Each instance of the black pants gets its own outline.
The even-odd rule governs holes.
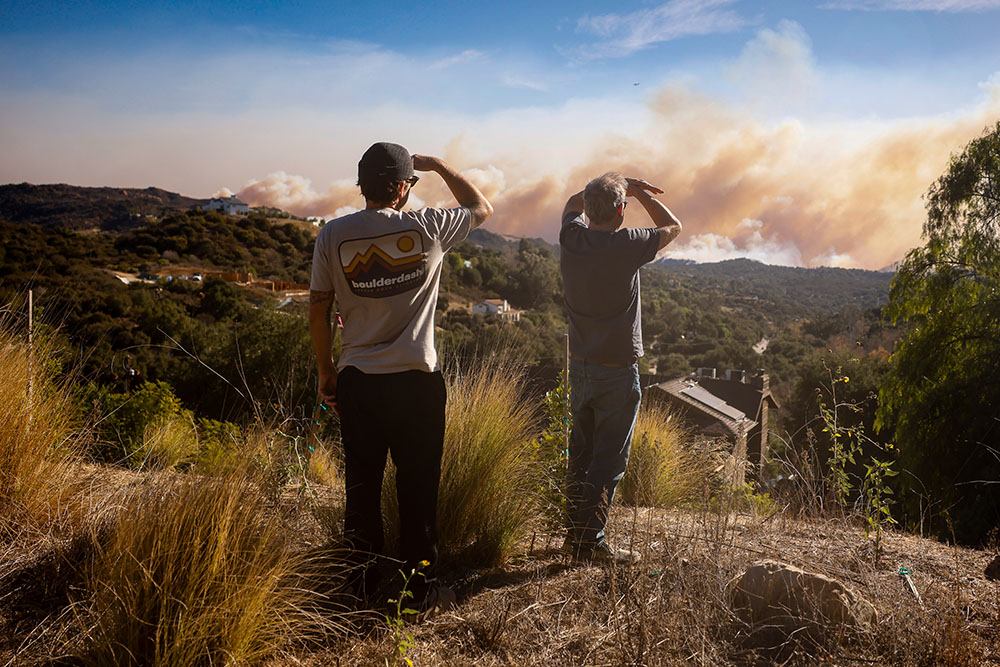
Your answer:
[[[388,374],[366,374],[354,367],[345,367],[338,377],[337,399],[345,457],[346,496],[345,535],[355,552],[366,564],[368,586],[373,585],[374,558],[383,552],[384,536],[381,506],[381,493],[387,452],[396,466],[396,489],[400,519],[400,555],[404,562],[403,571],[408,573],[417,568],[424,576],[412,577],[409,587],[418,601],[425,595],[429,584],[433,582],[438,555],[436,523],[437,501],[445,424],[446,387],[441,373],[414,370]],[[421,561],[427,561],[430,566],[420,566]]]

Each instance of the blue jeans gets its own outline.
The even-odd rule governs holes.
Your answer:
[[[570,360],[570,394],[573,422],[569,448],[567,499],[570,538],[584,547],[592,547],[604,542],[604,531],[615,490],[625,473],[641,395],[637,364],[617,366]]]

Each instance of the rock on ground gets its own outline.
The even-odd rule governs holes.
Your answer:
[[[870,630],[877,622],[877,614],[873,605],[839,581],[823,575],[809,572],[788,564],[771,560],[765,560],[756,563],[729,582],[727,589],[728,601],[736,616],[749,626],[751,635],[770,643],[795,636],[799,639],[808,638],[814,641],[851,632]]]

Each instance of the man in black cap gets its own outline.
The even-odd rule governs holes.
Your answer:
[[[400,518],[400,547],[405,573],[418,572],[408,581],[414,608],[431,611],[453,605],[455,594],[434,580],[437,559],[436,510],[445,423],[446,392],[434,345],[434,319],[443,254],[493,213],[492,206],[470,181],[436,157],[412,155],[397,143],[375,143],[364,154],[359,164],[358,183],[367,205],[364,210],[330,221],[321,229],[315,244],[310,291],[310,331],[318,363],[320,399],[339,412],[345,457],[346,499],[344,530],[363,574],[357,580],[357,594],[363,598],[371,594],[379,579],[375,559],[384,549],[381,492],[387,452],[396,466],[396,488]],[[449,188],[460,207],[402,210],[417,179],[414,170],[436,172]],[[330,316],[335,294],[343,324],[341,357],[333,361]]]

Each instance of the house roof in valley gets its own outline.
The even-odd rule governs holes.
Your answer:
[[[670,394],[676,400],[687,405],[701,413],[715,419],[719,424],[721,428],[717,429],[719,436],[726,432],[734,434],[745,434],[757,423],[754,419],[748,418],[744,412],[701,386],[696,379],[689,377],[681,377],[658,384],[653,387]]]

